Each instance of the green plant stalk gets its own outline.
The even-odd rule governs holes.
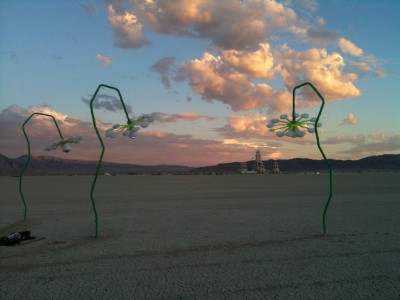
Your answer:
[[[99,237],[98,236],[98,216],[96,208],[95,200],[93,195],[97,180],[100,171],[105,150],[105,147],[102,139],[97,127],[96,121],[93,110],[93,103],[99,91],[102,87],[111,89],[116,91],[118,94],[124,110],[127,119],[127,123],[130,123],[131,121],[128,115],[122,96],[120,92],[117,88],[104,84],[100,84],[97,88],[90,102],[90,108],[91,112],[92,120],[94,127],[102,148],[101,154],[96,168],[96,172],[92,184],[90,192],[90,196],[93,210],[95,217],[95,238]]]
[[[31,159],[30,142],[27,134],[25,130],[25,126],[31,118],[35,115],[40,115],[50,117],[52,118],[56,126],[56,127],[62,141],[64,139],[57,123],[55,119],[52,115],[41,113],[33,113],[26,119],[22,126],[22,128],[28,147],[28,157],[20,173],[19,180],[19,192],[21,196],[23,202],[24,208],[24,220],[28,219],[27,218],[27,207],[23,192],[22,191],[22,183],[23,175],[26,169],[29,164]]]
[[[293,89],[293,108],[292,115],[294,119],[295,117],[295,93],[296,89],[300,88],[306,85],[309,85],[314,91],[318,96],[322,102],[317,118],[314,124],[315,131],[317,143],[318,148],[323,157],[326,164],[329,170],[329,181],[330,185],[329,192],[329,196],[324,209],[322,219],[323,226],[323,230],[324,236],[326,233],[326,215],[333,193],[333,174],[331,166],[320,144],[317,125],[321,116],[323,108],[325,104],[325,101],[323,97],[314,86],[314,85],[309,82],[306,82],[302,84],[297,86]]]

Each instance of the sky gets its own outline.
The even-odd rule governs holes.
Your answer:
[[[265,125],[282,114],[292,114],[292,88],[305,82],[311,82],[326,100],[320,120],[319,139],[327,157],[333,159],[358,159],[373,155],[400,153],[400,123],[397,115],[400,111],[400,38],[398,32],[400,28],[400,1],[392,0],[328,0],[324,1],[308,0],[176,0],[164,1],[148,0],[126,1],[121,0],[45,1],[1,0],[0,5],[0,154],[13,158],[27,154],[27,145],[21,126],[33,112],[43,112],[54,116],[64,137],[81,135],[84,139],[67,154],[58,149],[51,152],[44,151],[45,147],[60,139],[53,121],[47,117],[35,116],[25,126],[31,145],[31,154],[97,161],[102,150],[93,126],[89,103],[100,83],[119,89],[131,119],[146,113],[154,113],[156,122],[140,130],[136,139],[129,139],[121,134],[115,139],[105,138],[105,131],[114,124],[126,124],[126,117],[116,90],[101,88],[93,103],[96,122],[105,144],[105,161],[147,165],[170,164],[204,166],[220,163],[249,161],[259,149],[263,159],[322,158],[316,144],[315,134],[307,133],[303,138],[277,137]],[[296,90],[296,112],[317,116],[321,103],[309,86]]]

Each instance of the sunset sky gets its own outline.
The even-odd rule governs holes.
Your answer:
[[[104,138],[106,145],[105,161],[150,165],[161,164],[178,164],[192,166],[202,166],[220,163],[250,160],[258,148],[265,159],[322,158],[317,148],[314,134],[308,134],[303,138],[280,138],[267,130],[266,123],[284,113],[291,113],[293,87],[307,81],[313,83],[327,101],[321,118],[320,141],[329,159],[357,159],[372,155],[400,152],[400,34],[400,1],[344,0],[319,1],[305,0],[262,1],[258,0],[173,0],[43,1],[1,0],[0,5],[0,153],[12,158],[27,154],[27,146],[20,126],[32,112],[51,113],[56,118],[65,137],[80,135],[85,139],[69,153],[58,151],[46,152],[42,148],[58,140],[54,124],[46,118],[33,118],[26,128],[31,139],[33,155],[48,155],[72,159],[97,160],[100,154],[100,145],[93,127],[88,103],[99,84],[112,85],[120,90],[131,116],[155,112],[156,120],[133,140],[121,135],[115,139]],[[125,124],[126,119],[114,90],[101,89],[95,104],[95,112],[102,135],[114,123]],[[297,95],[298,112],[317,116],[320,104],[310,88],[303,88]]]

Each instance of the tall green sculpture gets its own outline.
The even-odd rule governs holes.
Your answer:
[[[111,128],[106,131],[106,137],[116,138],[118,132],[123,131],[123,135],[133,139],[137,138],[136,137],[136,133],[139,131],[140,127],[144,128],[154,121],[155,114],[147,114],[143,115],[136,119],[129,118],[127,110],[121,94],[117,88],[104,84],[100,84],[97,88],[94,94],[91,99],[90,104],[90,108],[94,127],[102,148],[101,154],[97,166],[96,171],[90,192],[90,196],[92,204],[93,211],[95,216],[95,237],[98,238],[98,216],[95,202],[93,194],[102,163],[103,158],[105,150],[105,147],[102,139],[97,127],[96,121],[93,110],[93,103],[99,91],[102,87],[114,90],[117,92],[123,108],[127,121],[127,125],[122,125],[116,124]]]
[[[281,137],[285,136],[295,138],[303,137],[306,134],[305,129],[310,133],[316,133],[317,146],[329,170],[329,195],[323,212],[322,221],[324,236],[326,233],[326,215],[333,193],[333,174],[331,166],[320,144],[318,132],[318,127],[322,127],[322,123],[319,122],[325,102],[324,98],[314,86],[314,85],[308,82],[306,82],[297,86],[293,89],[292,106],[292,114],[290,119],[287,114],[281,115],[279,119],[272,119],[267,126],[271,132],[276,132],[277,137]],[[322,102],[317,118],[309,118],[308,114],[304,114],[300,115],[295,112],[295,94],[296,90],[308,84],[316,93]]]
[[[69,138],[70,139],[64,139],[55,118],[52,115],[43,113],[33,113],[26,119],[22,126],[22,128],[28,147],[28,156],[26,161],[20,173],[19,180],[19,191],[23,202],[24,208],[24,221],[27,217],[27,207],[23,192],[22,191],[22,185],[23,175],[30,162],[31,158],[31,154],[30,143],[28,136],[25,130],[25,126],[30,120],[33,116],[38,115],[44,116],[52,118],[56,127],[60,137],[60,141],[56,142],[51,145],[47,146],[44,150],[48,151],[57,149],[60,146],[63,152],[70,152],[71,148],[69,144],[73,143],[77,143],[83,138],[78,136]]]

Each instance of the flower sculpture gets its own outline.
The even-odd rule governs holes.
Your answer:
[[[50,151],[55,150],[59,147],[61,147],[62,151],[66,153],[70,152],[71,151],[71,147],[72,146],[68,145],[74,143],[75,144],[80,142],[83,138],[80,136],[74,136],[65,140],[63,139],[58,142],[56,142],[44,148],[45,151]]]
[[[22,190],[22,185],[23,175],[26,169],[29,164],[31,159],[30,142],[25,130],[25,126],[33,116],[38,115],[49,117],[53,120],[61,140],[51,145],[46,147],[44,150],[48,151],[57,149],[60,145],[63,151],[63,152],[67,152],[71,151],[70,143],[78,143],[83,137],[72,137],[68,139],[64,139],[55,118],[52,115],[43,113],[33,113],[26,119],[22,126],[22,128],[28,147],[28,156],[26,161],[20,173],[19,180],[19,190],[24,206],[24,221],[27,217],[27,207],[24,196]]]
[[[95,175],[90,192],[90,196],[92,204],[93,211],[95,216],[95,237],[98,238],[98,217],[95,203],[93,194],[102,162],[103,156],[104,156],[105,148],[103,141],[97,127],[95,118],[93,110],[93,103],[101,87],[108,88],[114,90],[118,93],[125,115],[127,119],[127,125],[122,125],[116,124],[106,131],[106,137],[114,138],[117,137],[118,133],[122,131],[124,136],[134,139],[136,138],[136,135],[140,128],[144,128],[148,127],[150,123],[154,121],[155,114],[147,114],[143,115],[136,119],[130,119],[127,112],[122,96],[120,92],[117,88],[104,84],[100,84],[97,88],[90,102],[90,106],[93,124],[102,148],[101,154],[97,166]]]
[[[328,207],[332,197],[333,177],[331,166],[323,151],[319,141],[318,128],[323,125],[319,121],[325,102],[324,98],[312,84],[307,82],[297,86],[293,90],[292,105],[292,114],[290,119],[287,114],[281,115],[279,119],[276,118],[271,120],[269,124],[265,125],[269,128],[269,132],[275,132],[278,137],[283,137],[285,136],[293,138],[300,138],[305,136],[306,132],[311,133],[315,133],[317,142],[318,149],[323,157],[329,170],[329,181],[330,187],[328,199],[325,205],[322,218],[323,230],[324,236],[326,232],[326,215]],[[309,85],[319,97],[322,103],[317,117],[309,118],[308,114],[299,115],[295,110],[295,90],[306,85]]]
[[[317,119],[318,118],[314,117],[309,119],[309,115],[305,113],[300,116],[298,113],[295,113],[290,120],[287,114],[282,114],[279,119],[276,118],[271,120],[271,121],[267,126],[270,132],[275,132],[278,137],[288,136],[293,138],[300,137],[305,137],[306,131],[310,133],[315,133],[315,129],[314,126]],[[316,125],[317,127],[321,127],[323,124],[318,122]]]
[[[106,136],[112,138],[113,138],[117,137],[118,133],[122,131],[123,131],[123,135],[128,137],[132,139],[135,139],[138,131],[142,128],[147,128],[150,124],[150,123],[154,122],[155,117],[154,113],[152,114],[145,114],[136,119],[131,120],[127,125],[123,125],[115,124],[111,128],[106,131]]]

